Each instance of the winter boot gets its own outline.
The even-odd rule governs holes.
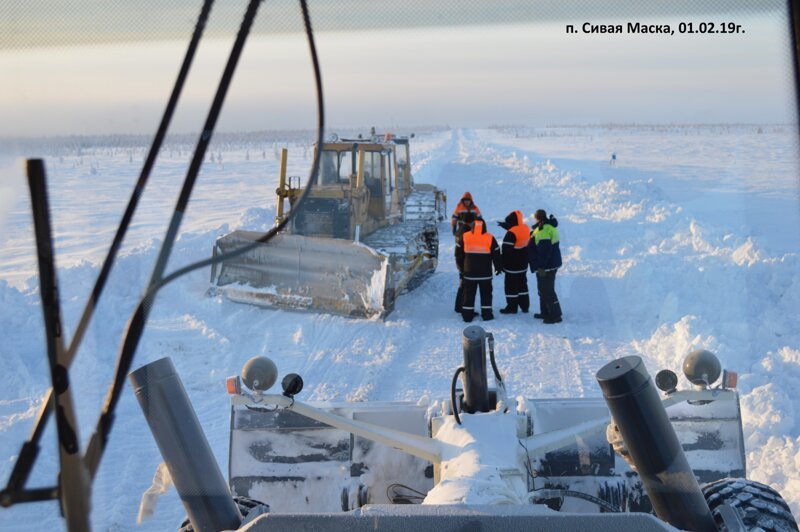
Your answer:
[[[509,305],[504,308],[503,308],[498,311],[502,314],[516,314],[517,312],[517,308],[510,305]]]
[[[532,316],[536,319],[545,319],[545,315],[541,313],[536,313]]]

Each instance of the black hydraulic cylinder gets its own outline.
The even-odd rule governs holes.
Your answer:
[[[462,339],[464,355],[464,398],[462,409],[466,413],[486,412],[490,410],[486,363],[486,334],[483,328],[473,325],[464,329]]]
[[[688,462],[664,407],[641,358],[637,356],[628,356],[613,361],[601,368],[596,376],[607,404],[658,517],[679,529],[704,532],[717,530],[707,504]]]
[[[162,358],[130,373],[129,379],[193,527],[198,532],[236,529],[240,527],[242,518],[237,506],[234,502],[227,484],[214,457],[178,374],[169,358]]]

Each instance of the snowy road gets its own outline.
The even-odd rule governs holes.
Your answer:
[[[556,284],[566,321],[547,326],[527,315],[500,316],[485,325],[497,339],[497,359],[512,394],[533,397],[599,396],[593,373],[612,358],[634,354],[642,356],[652,374],[663,367],[679,372],[682,359],[692,349],[707,348],[717,352],[726,367],[739,371],[750,477],[779,488],[797,513],[800,508],[800,402],[792,392],[800,388],[800,333],[796,326],[800,305],[797,158],[790,134],[770,133],[752,143],[753,131],[702,131],[695,136],[633,132],[615,142],[621,166],[610,167],[602,156],[584,148],[604,143],[601,131],[563,139],[498,130],[455,130],[422,136],[412,147],[415,179],[447,189],[449,208],[469,189],[487,220],[499,220],[517,208],[530,220],[535,209],[543,208],[559,217],[564,263]],[[223,471],[227,466],[228,409],[223,380],[254,354],[273,357],[281,373],[300,372],[306,383],[305,400],[411,400],[443,397],[462,356],[460,334],[465,324],[452,310],[457,278],[448,221],[441,225],[440,266],[434,275],[415,291],[402,297],[386,322],[265,310],[206,297],[207,271],[196,272],[166,288],[156,302],[135,366],[169,355],[174,359]],[[55,180],[56,229],[65,324],[75,323],[120,210],[140,158],[128,150],[98,151],[48,158]],[[36,283],[24,281],[36,271],[23,195],[0,239],[0,317],[5,371],[0,377],[0,478],[6,479],[47,383]],[[183,160],[178,153],[155,179],[128,245],[74,368],[73,380],[80,389],[81,437],[86,441],[109,380],[120,337],[154,260],[165,208],[171,204]],[[274,214],[275,162],[232,147],[221,163],[207,164],[171,264],[178,266],[207,256],[216,237],[231,228],[259,229],[269,225]],[[140,494],[148,487],[160,458],[131,391],[126,389],[95,487],[93,521],[97,530],[136,530],[135,519]],[[61,527],[55,503],[0,509],[0,529],[19,529],[35,518],[45,528]],[[708,185],[712,172],[719,172],[715,186],[734,198],[731,208],[769,209],[771,216],[745,224],[735,213],[697,201],[698,193],[714,201]],[[682,153],[679,148],[698,143],[717,155],[718,167],[703,159],[703,179],[684,161],[674,167],[665,153]],[[154,520],[143,529],[168,530],[183,516],[176,494],[164,495]],[[51,483],[57,457],[49,446],[55,436],[50,432],[36,483]],[[749,146],[756,162],[738,168],[723,156],[729,145]],[[308,163],[307,147],[290,147],[290,173],[301,175]],[[740,181],[757,182],[748,172],[769,173],[774,186],[740,187]],[[505,306],[500,277],[494,283],[494,309]],[[489,229],[501,240],[503,232],[490,221]],[[770,145],[762,161],[756,146]],[[774,212],[783,205],[793,206],[794,211]]]

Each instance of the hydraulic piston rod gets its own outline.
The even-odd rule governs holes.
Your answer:
[[[641,358],[637,356],[628,356],[613,361],[601,368],[596,376],[614,421],[618,427],[623,439],[658,517],[679,529],[708,532],[717,530],[711,513],[662,403]]]
[[[242,516],[232,498],[231,493],[215,459],[177,372],[169,358],[161,358],[136,370],[129,375],[132,386],[193,527],[198,531],[214,531],[240,528]]]

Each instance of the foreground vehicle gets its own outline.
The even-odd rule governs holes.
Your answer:
[[[453,376],[450,399],[427,405],[408,403],[374,403],[306,404],[296,398],[304,386],[300,375],[290,374],[282,379],[283,394],[268,394],[279,374],[273,361],[259,356],[247,362],[241,375],[227,379],[232,402],[229,468],[230,491],[248,516],[250,530],[280,530],[298,525],[321,530],[373,527],[391,530],[409,526],[424,530],[459,529],[467,520],[491,527],[506,521],[513,526],[561,530],[602,526],[617,530],[669,529],[664,523],[684,530],[797,530],[795,520],[781,496],[763,484],[747,480],[736,374],[722,369],[718,359],[706,350],[688,354],[683,372],[695,389],[677,390],[678,376],[665,369],[655,379],[664,394],[660,399],[640,357],[628,356],[611,362],[599,370],[596,377],[605,399],[518,399],[511,405],[494,357],[494,337],[475,325],[463,331],[464,363]],[[161,359],[132,373],[131,380],[173,478],[195,529],[216,529],[237,519],[237,510],[212,458],[193,463],[195,439],[204,440],[199,426],[184,428],[175,411],[191,409],[169,359]],[[214,489],[192,475],[217,469]],[[187,495],[197,492],[217,494],[213,504]],[[487,355],[497,386],[488,388]],[[241,505],[244,501],[263,501],[269,506]],[[219,501],[227,501],[228,509],[219,511]],[[190,445],[180,442],[189,433]]]

